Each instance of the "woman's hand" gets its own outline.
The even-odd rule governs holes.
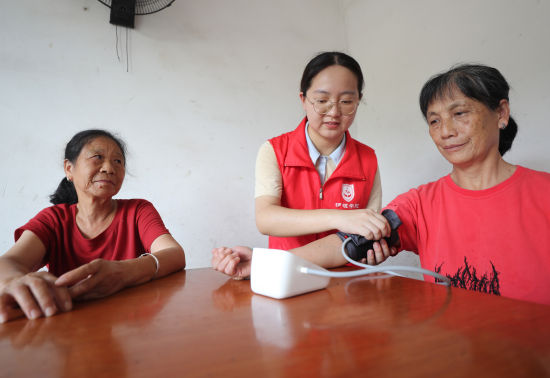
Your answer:
[[[365,263],[369,265],[377,265],[381,263],[391,256],[395,256],[398,252],[396,247],[389,247],[385,239],[382,239],[378,242],[373,242],[373,249],[367,251],[367,255],[366,259],[362,259],[361,263]]]
[[[370,209],[359,209],[357,210],[340,210],[334,214],[334,229],[351,234],[357,234],[362,236],[369,240],[378,240],[391,235],[391,228],[386,218],[381,214]]]
[[[244,246],[237,246],[232,248],[222,247],[212,249],[212,257],[211,261],[213,269],[231,276],[236,279],[243,279],[250,276],[251,269],[252,249]]]
[[[44,271],[38,272],[32,272],[21,276],[9,278],[0,283],[0,323],[2,323],[25,315],[28,319],[35,319],[42,316],[51,316],[61,311],[68,311],[72,309],[72,303],[71,296],[68,289],[64,286],[55,286],[56,276]]]
[[[105,297],[119,291],[127,286],[126,273],[124,266],[125,261],[111,261],[100,259],[96,259],[84,265],[65,273],[54,282],[57,287],[68,287],[69,293],[73,299],[91,299]]]

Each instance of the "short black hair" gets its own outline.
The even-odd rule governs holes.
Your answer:
[[[480,102],[492,110],[496,110],[500,105],[500,101],[504,99],[509,101],[509,85],[501,73],[495,68],[479,64],[462,64],[452,68],[448,71],[434,76],[425,83],[421,91],[419,99],[422,114],[426,118],[429,105],[435,100],[449,96],[453,90],[458,89],[466,96]],[[504,128],[500,129],[499,144],[499,151],[502,156],[511,148],[514,139],[517,133],[518,127],[514,119],[510,116],[508,125]]]
[[[303,73],[300,86],[300,91],[305,95],[308,89],[310,88],[313,78],[323,70],[328,67],[335,65],[340,65],[350,70],[357,78],[357,87],[360,99],[362,97],[362,93],[364,82],[363,74],[359,64],[353,57],[341,52],[334,51],[332,52],[323,52],[317,55],[312,59],[309,62],[306,66]]]
[[[80,132],[74,135],[66,145],[64,158],[70,162],[75,163],[83,148],[86,145],[93,140],[99,137],[105,137],[112,140],[117,144],[121,151],[124,159],[124,164],[126,161],[126,145],[124,141],[105,130],[97,129],[88,129]],[[57,189],[50,197],[50,202],[55,205],[64,203],[71,204],[77,203],[78,199],[74,184],[65,177],[61,181]]]

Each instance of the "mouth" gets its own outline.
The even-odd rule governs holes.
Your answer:
[[[326,121],[322,123],[329,128],[334,129],[338,128],[340,126],[340,122],[334,121]]]
[[[97,183],[103,185],[107,184],[111,185],[115,185],[113,184],[115,183],[110,180],[104,179],[102,180],[94,180],[93,183]]]
[[[443,146],[441,147],[447,152],[453,152],[461,149],[467,142],[463,143],[457,143],[449,145]]]

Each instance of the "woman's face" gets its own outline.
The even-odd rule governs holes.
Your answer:
[[[319,72],[313,79],[307,93],[300,93],[300,97],[309,122],[310,136],[315,144],[321,140],[325,143],[339,143],[345,133],[351,125],[355,116],[355,112],[349,115],[343,114],[338,103],[348,103],[351,101],[356,104],[360,101],[360,96],[357,87],[357,77],[348,69],[339,65],[334,65],[326,68]],[[327,101],[334,104],[328,113],[324,115],[319,114],[314,108],[313,102],[324,103]]]
[[[65,160],[65,172],[68,179],[73,182],[78,195],[79,201],[84,196],[100,199],[110,199],[120,190],[125,174],[125,164],[124,157],[121,150],[115,142],[109,138],[105,137],[97,137],[83,147],[75,163]]]
[[[495,110],[490,109],[482,103],[465,96],[460,90],[456,89],[447,97],[434,100],[428,107],[426,116],[429,127],[429,133],[439,151],[453,166],[462,167],[467,167],[477,163],[483,163],[488,158],[494,158],[496,153],[500,156],[498,149],[499,141],[499,128],[508,124],[509,114],[509,106],[507,100],[501,100],[500,106]]]

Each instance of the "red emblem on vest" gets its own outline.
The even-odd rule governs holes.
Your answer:
[[[352,184],[343,184],[342,187],[342,197],[345,201],[349,202],[353,200],[354,196],[354,185]]]

